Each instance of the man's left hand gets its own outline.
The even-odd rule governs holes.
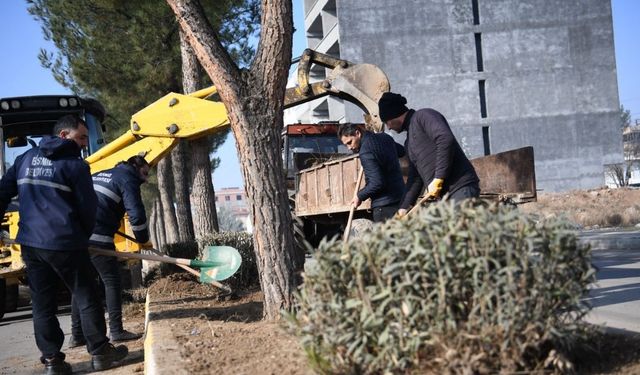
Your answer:
[[[356,208],[362,203],[358,197],[356,196],[351,202],[351,206],[352,206]]]

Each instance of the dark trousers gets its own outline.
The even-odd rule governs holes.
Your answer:
[[[60,327],[56,314],[57,310],[57,281],[59,277],[71,292],[74,299],[77,303],[82,322],[82,326],[87,342],[87,350],[92,354],[98,353],[108,341],[103,310],[96,293],[97,288],[92,275],[92,269],[87,250],[65,251],[40,249],[22,245],[21,254],[26,267],[27,275],[31,294],[34,330],[37,345],[42,354],[42,358],[60,357],[65,358],[61,351],[64,340],[64,334]]]
[[[122,321],[122,287],[119,263],[115,257],[96,255],[91,255],[91,262],[97,271],[105,287],[105,297],[107,309],[109,317],[109,327],[111,334],[122,332],[123,328]],[[83,335],[83,330],[80,322],[81,318],[74,298],[72,304],[72,324],[71,329],[73,337],[81,338]]]
[[[394,204],[385,206],[375,207],[373,209],[373,221],[377,223],[383,222],[393,217],[396,213],[399,207],[399,202]]]
[[[478,198],[480,194],[480,189],[478,184],[469,184],[471,185],[466,185],[449,194],[447,200],[461,201],[461,200],[473,198]]]

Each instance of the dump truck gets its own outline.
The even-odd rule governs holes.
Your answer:
[[[283,131],[284,145],[283,154],[288,184],[290,188],[295,222],[300,226],[299,231],[315,247],[322,238],[342,233],[348,217],[361,166],[357,155],[351,155],[337,137],[338,122],[288,124]],[[298,68],[298,87],[288,90],[285,100],[285,108],[326,95],[335,96],[354,104],[363,110],[363,123],[359,125],[364,129],[377,132],[384,130],[379,117],[377,102],[383,93],[391,90],[388,78],[379,67],[369,64],[357,64],[307,50]],[[533,148],[529,146],[471,160],[480,179],[481,198],[512,204],[518,204],[535,201],[537,197]],[[355,226],[370,226],[366,222],[372,219],[370,201],[366,200],[354,211]],[[307,78],[315,63],[331,70],[325,80],[309,83]],[[408,171],[408,161],[406,157],[399,160],[406,180]]]

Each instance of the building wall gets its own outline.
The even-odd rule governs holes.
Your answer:
[[[619,108],[610,0],[336,0],[340,57],[351,61],[376,64],[388,74],[392,91],[404,94],[412,108],[431,107],[443,113],[450,123],[462,146],[471,158],[529,145],[534,146],[538,189],[549,191],[604,186],[604,165],[622,161],[622,139],[619,128]],[[347,106],[346,121],[361,121],[362,115],[358,108]],[[313,5],[322,1],[304,0]]]
[[[233,216],[243,224],[245,231],[252,233],[253,228],[246,196],[243,189],[236,187],[232,187],[228,188],[224,188],[216,190],[215,195],[216,208],[219,209],[224,208],[231,212]]]

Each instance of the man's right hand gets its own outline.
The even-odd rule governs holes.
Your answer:
[[[395,218],[400,218],[404,217],[407,213],[408,211],[405,209],[398,209],[398,210],[395,216],[397,217]]]

